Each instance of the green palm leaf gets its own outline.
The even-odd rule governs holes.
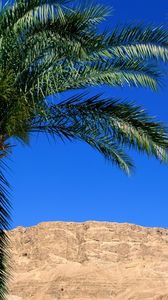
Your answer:
[[[11,268],[9,262],[9,256],[10,258],[9,249],[9,239],[6,230],[9,230],[11,217],[10,218],[11,212],[11,207],[9,197],[9,185],[3,174],[2,170],[4,169],[4,164],[2,160],[3,153],[0,149],[1,164],[0,165],[1,169],[0,174],[0,299],[6,299],[6,295],[8,292],[8,281],[10,273]]]
[[[74,88],[84,88],[91,85],[100,85],[104,84],[112,86],[124,86],[124,85],[140,87],[147,87],[156,90],[161,83],[161,77],[159,73],[152,65],[147,65],[143,64],[138,61],[125,61],[127,62],[120,61],[116,61],[108,63],[108,61],[105,63],[102,62],[86,64],[84,65],[80,63],[73,64],[72,62],[70,66],[67,61],[61,61],[52,67],[49,62],[48,68],[47,70],[47,65],[44,60],[44,67],[39,64],[31,74],[31,78],[28,79],[29,83],[35,88],[39,90],[40,87],[44,94],[48,95]],[[41,78],[40,79],[41,85],[37,85],[37,79]],[[39,75],[39,71],[40,73],[42,67],[44,71],[40,77]],[[51,56],[53,62],[54,58]]]
[[[96,96],[84,101],[83,96],[79,95],[63,102],[49,107],[45,117],[40,117],[34,121],[31,126],[31,131],[38,131],[45,132],[56,135],[62,138],[65,137],[71,139],[80,139],[85,141],[100,152],[107,158],[113,162],[115,162],[123,169],[128,172],[130,172],[132,167],[132,163],[120,148],[116,148],[118,144],[122,148],[132,147],[140,151],[145,152],[149,155],[153,155],[159,160],[167,162],[168,148],[168,144],[167,129],[161,124],[157,122],[152,118],[147,115],[145,111],[131,103],[125,103],[110,99],[111,100],[103,100],[97,96]]]
[[[111,55],[112,56],[121,57],[125,58],[127,56],[132,58],[149,59],[157,59],[155,60],[161,59],[164,61],[168,61],[168,35],[167,31],[162,27],[154,27],[150,26],[148,27],[140,25],[134,26],[129,26],[121,28],[117,28],[113,30],[112,34],[109,35],[104,41],[104,50],[102,46],[102,50],[100,50],[99,55],[107,56]]]

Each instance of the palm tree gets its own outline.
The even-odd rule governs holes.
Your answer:
[[[153,155],[161,161],[167,162],[168,143],[167,132],[163,124],[157,122],[140,107],[136,106],[133,102],[128,103],[114,98],[105,99],[100,95],[90,97],[86,94],[80,93],[68,99],[60,101],[61,97],[54,97],[55,101],[51,101],[50,95],[60,94],[68,90],[84,89],[88,87],[97,85],[145,87],[150,88],[155,91],[162,82],[163,73],[160,63],[168,61],[168,32],[161,27],[155,27],[140,25],[132,25],[114,28],[110,31],[106,30],[102,32],[98,30],[100,23],[109,15],[109,9],[100,5],[92,5],[88,7],[73,6],[70,0],[15,0],[1,5],[0,22],[0,155],[1,159],[0,190],[0,299],[4,300],[7,293],[7,281],[9,273],[8,258],[8,239],[5,231],[9,228],[10,216],[10,204],[8,192],[9,185],[3,174],[3,169],[5,165],[5,158],[12,151],[13,139],[18,139],[25,143],[29,142],[29,134],[37,132],[46,133],[62,139],[74,139],[83,140],[104,155],[104,157],[128,173],[133,169],[133,162],[124,151],[129,148],[134,148],[149,155]]]

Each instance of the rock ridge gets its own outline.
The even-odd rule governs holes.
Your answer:
[[[9,234],[11,241],[11,260],[13,267],[13,278],[9,285],[10,291],[9,300],[99,300],[168,300],[168,229],[144,227],[132,224],[89,221],[84,223],[68,222],[46,222],[30,227],[19,227],[10,231]]]

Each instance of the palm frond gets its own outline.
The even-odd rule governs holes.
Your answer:
[[[59,5],[64,5],[70,2],[72,2],[68,0],[27,0],[16,0],[15,2],[11,4],[8,8],[3,11],[3,9],[0,18],[0,33],[1,33],[5,30],[13,26],[18,22],[20,27],[24,26],[24,22],[27,20],[30,24],[34,19],[46,20],[50,16],[51,18],[54,17],[55,12],[55,8],[58,8]]]
[[[120,168],[120,169],[128,174],[128,175],[131,174],[134,168],[134,166],[132,160],[118,145],[118,144],[111,140],[111,138],[105,137],[97,137],[95,140],[95,137],[88,137],[84,135],[84,137],[82,134],[82,139],[86,142],[92,147],[97,150],[100,154],[104,156],[105,159],[109,161],[113,164]]]
[[[99,4],[95,5],[92,4],[87,6],[87,8],[85,4],[83,6],[80,2],[79,7],[75,5],[73,11],[71,9],[71,15],[75,18],[77,14],[82,18],[80,19],[84,21],[83,22],[87,27],[88,29],[88,26],[98,25],[98,24],[103,22],[106,18],[108,16],[112,14],[113,9],[110,7]]]
[[[166,29],[162,27],[145,26],[141,25],[131,26],[125,26],[122,28],[116,27],[111,34],[108,35],[104,40],[104,44],[103,48],[100,43],[100,47],[101,48],[99,52],[95,53],[106,57],[110,55],[112,56],[121,57],[125,58],[127,56],[132,58],[149,59],[154,59],[158,60],[160,59],[164,61],[168,61],[168,33]]]
[[[149,155],[153,155],[161,161],[167,162],[168,148],[168,144],[167,129],[161,124],[155,121],[145,113],[145,111],[131,103],[124,103],[114,100],[102,100],[97,96],[84,100],[81,94],[62,103],[49,107],[48,116],[46,119],[40,117],[33,122],[31,128],[32,131],[39,131],[46,132],[57,135],[62,138],[65,137],[70,139],[77,138],[85,141],[93,146],[102,153],[104,152],[104,156],[113,162],[116,158],[115,151],[116,145],[120,145],[120,147],[132,147]],[[119,153],[123,150],[118,148]]]
[[[11,211],[11,207],[9,198],[9,194],[8,189],[9,191],[9,185],[3,174],[4,165],[1,157],[1,161],[0,180],[0,299],[5,300],[6,300],[6,295],[8,292],[8,280],[10,273],[10,268],[9,257],[10,259],[9,250],[9,240],[8,236],[6,232],[10,227],[10,223],[11,217],[10,219]],[[0,150],[0,156],[3,156],[3,152],[2,154]]]
[[[66,60],[60,60],[51,55],[51,60],[45,59],[38,66],[31,70],[31,72],[28,76],[27,80],[29,83],[29,87],[36,91],[38,91],[44,95],[49,95],[64,91],[70,89],[74,89],[85,88],[89,86],[101,85],[120,86],[126,86],[124,85],[139,87],[147,87],[156,90],[161,83],[161,75],[154,66],[146,64],[146,65],[141,62],[137,61],[125,61],[119,60],[111,62],[101,63],[103,62],[93,62],[83,65],[80,61],[74,64]]]

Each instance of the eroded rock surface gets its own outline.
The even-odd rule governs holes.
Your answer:
[[[10,284],[10,293],[9,300],[99,300],[109,300],[113,299],[120,300],[168,300],[168,230],[157,228],[146,228],[134,225],[103,222],[69,223],[59,222],[50,222],[48,223],[42,223],[36,226],[28,228],[19,227],[10,232],[12,251],[13,279]]]

